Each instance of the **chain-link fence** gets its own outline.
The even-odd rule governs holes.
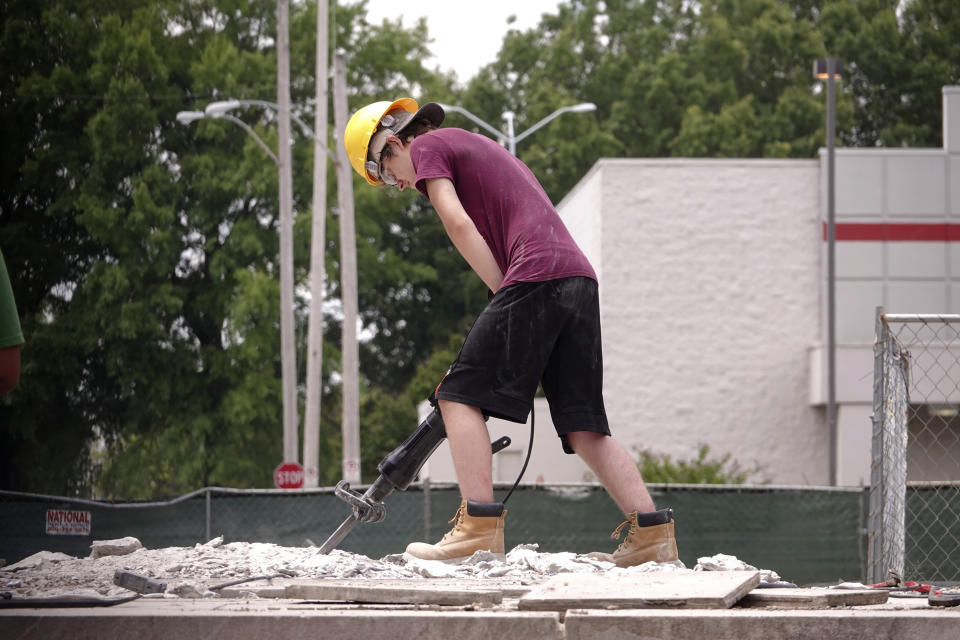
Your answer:
[[[871,582],[884,581],[892,569],[906,578],[930,581],[960,581],[960,381],[960,315],[922,315],[888,314],[878,309],[876,327],[873,430],[867,578]]]
[[[351,511],[330,489],[294,491],[268,490],[237,490],[209,488],[167,502],[119,504],[0,491],[0,556],[12,563],[40,550],[58,551],[82,558],[89,555],[91,541],[135,536],[148,548],[193,545],[223,534],[225,541],[267,542],[288,546],[321,545]],[[658,506],[674,508],[680,560],[692,568],[700,557],[726,553],[761,568],[771,569],[799,585],[862,579],[865,562],[863,538],[866,493],[859,489],[708,485],[653,485],[649,486]],[[521,485],[509,500],[506,539],[508,549],[520,543],[537,543],[542,552],[612,551],[618,543],[608,537],[624,517],[602,488],[594,483],[563,485]],[[407,491],[394,493],[386,500],[386,520],[376,524],[359,524],[339,548],[377,558],[402,551],[410,541],[436,541],[446,532],[459,503],[459,493],[455,486],[413,486]],[[507,486],[497,488],[502,496]]]

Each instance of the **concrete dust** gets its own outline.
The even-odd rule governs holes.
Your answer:
[[[472,580],[509,579],[526,584],[537,584],[560,573],[608,573],[686,570],[682,563],[651,563],[624,569],[594,557],[566,552],[556,553],[539,552],[536,544],[517,545],[500,561],[487,552],[479,552],[459,565],[417,559],[404,553],[389,555],[378,560],[337,549],[324,556],[314,547],[286,547],[268,543],[244,542],[226,543],[219,537],[206,543],[188,547],[149,549],[136,544],[128,544],[116,555],[102,555],[111,545],[97,544],[97,557],[78,558],[57,552],[43,551],[0,569],[0,590],[16,597],[84,596],[110,598],[131,595],[130,590],[112,584],[116,569],[124,569],[168,583],[166,593],[159,597],[217,597],[210,587],[247,578],[269,576],[305,579],[337,578],[426,580],[439,578]],[[737,560],[731,556],[724,556],[724,568],[731,569]],[[696,570],[709,570],[713,567],[698,564]]]

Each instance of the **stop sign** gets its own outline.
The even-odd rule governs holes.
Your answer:
[[[302,488],[304,480],[304,475],[303,468],[296,462],[284,462],[277,467],[274,472],[274,483],[277,488],[286,489],[295,489]]]

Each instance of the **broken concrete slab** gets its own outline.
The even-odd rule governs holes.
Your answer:
[[[877,605],[888,601],[889,593],[883,590],[854,590],[819,588],[763,588],[753,590],[738,602],[738,606],[747,607],[759,607],[793,609],[823,609],[832,607]]]
[[[104,540],[97,540],[92,542],[90,558],[95,559],[107,556],[118,556],[127,555],[143,547],[141,543],[136,537],[129,536],[120,539]]]
[[[699,609],[728,609],[760,583],[760,572],[724,571],[708,572],[680,571],[668,573],[633,573],[628,571],[601,575],[591,574],[558,575],[533,589],[518,601],[519,610],[560,611],[571,609],[690,608]]]
[[[479,585],[475,588],[464,588],[462,581],[459,588],[434,584],[432,580],[422,582],[369,580],[365,581],[331,579],[333,580],[298,581],[286,586],[284,597],[310,600],[391,604],[424,604],[457,606],[468,605],[490,606],[500,604],[503,599],[503,592],[494,588],[485,588]]]
[[[411,598],[421,598],[423,590],[431,590],[448,593],[463,591],[494,591],[500,593],[503,598],[519,598],[531,590],[533,585],[524,584],[516,579],[486,579],[482,580],[448,579],[436,579],[422,580],[375,578],[350,579],[330,578],[315,579],[275,578],[274,579],[251,581],[216,589],[218,596],[223,599],[236,598],[293,598],[320,599],[345,602],[352,601],[344,596],[350,595],[347,590],[337,591],[338,585],[347,584],[354,587],[371,587],[392,588],[402,595],[402,589],[416,589]],[[322,597],[308,595],[300,596],[301,591],[295,588],[288,590],[290,586],[302,584],[315,584],[319,582],[329,586],[331,590]]]
[[[248,598],[252,597],[261,598],[286,598],[286,585],[258,585],[252,584],[241,584],[216,590],[217,597],[227,599]]]

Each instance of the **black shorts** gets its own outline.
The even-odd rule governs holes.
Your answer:
[[[475,406],[488,416],[525,423],[539,382],[542,386],[550,408],[552,420],[566,452],[572,453],[565,434],[576,431],[590,431],[610,435],[602,396],[603,368],[597,282],[584,276],[554,280],[514,284],[498,291],[471,328],[458,355],[437,391],[437,398]]]

